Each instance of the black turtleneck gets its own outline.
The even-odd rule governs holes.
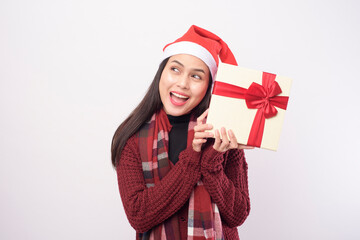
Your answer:
[[[167,115],[170,123],[172,126],[172,128],[169,134],[169,157],[172,163],[176,164],[179,158],[179,153],[185,149],[186,149],[187,143],[188,126],[190,119],[190,114],[186,114],[188,115],[176,116]]]

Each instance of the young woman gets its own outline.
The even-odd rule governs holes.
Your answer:
[[[219,59],[224,62],[236,65],[236,60],[227,45],[216,34],[192,25],[186,34],[164,48],[164,58],[144,98],[131,114],[118,128],[114,135],[112,143],[112,162],[117,171],[120,194],[129,222],[136,231],[136,239],[239,239],[237,227],[244,222],[250,211],[247,177],[247,166],[243,149],[249,147],[238,144],[235,136],[231,130],[227,131],[223,128],[215,130],[215,134],[211,133],[212,127],[210,123],[205,123],[211,94],[212,81],[216,73]]]

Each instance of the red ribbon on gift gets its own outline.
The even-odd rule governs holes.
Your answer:
[[[273,117],[277,115],[277,111],[276,107],[286,110],[288,101],[288,96],[278,96],[282,91],[278,83],[275,81],[276,75],[274,74],[263,72],[262,81],[262,85],[257,83],[253,82],[248,89],[243,88],[238,86],[222,82],[215,81],[214,85],[213,94],[228,97],[243,99],[245,99],[247,107],[250,109],[258,109],[255,116],[251,129],[248,140],[247,145],[253,146],[260,147],[264,130],[265,119]]]

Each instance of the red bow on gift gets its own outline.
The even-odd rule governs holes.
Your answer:
[[[278,83],[275,81],[276,75],[274,74],[263,72],[262,81],[262,85],[257,83],[253,82],[248,89],[243,88],[238,86],[222,82],[215,81],[214,85],[213,94],[228,97],[243,99],[245,99],[247,107],[250,109],[258,109],[253,122],[248,140],[247,145],[253,146],[260,147],[262,139],[264,128],[265,123],[265,119],[270,118],[276,116],[277,112],[276,107],[286,110],[288,101],[288,96],[278,96],[282,91]]]

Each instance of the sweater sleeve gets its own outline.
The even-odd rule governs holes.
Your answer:
[[[242,224],[249,214],[250,208],[250,202],[248,188],[247,164],[245,159],[243,150],[235,149],[222,153],[214,150],[212,146],[208,146],[204,151],[201,164],[201,172],[204,185],[219,209],[222,220],[228,227],[236,227]]]
[[[189,148],[183,151],[179,156],[179,160],[162,180],[153,187],[149,188],[146,187],[142,168],[142,162],[140,156],[139,149],[134,135],[128,141],[122,151],[119,162],[116,168],[118,178],[119,190],[126,214],[130,223],[135,230],[139,232],[145,232],[162,222],[177,212],[188,200],[195,184],[200,180],[200,159],[201,153],[196,152]]]

